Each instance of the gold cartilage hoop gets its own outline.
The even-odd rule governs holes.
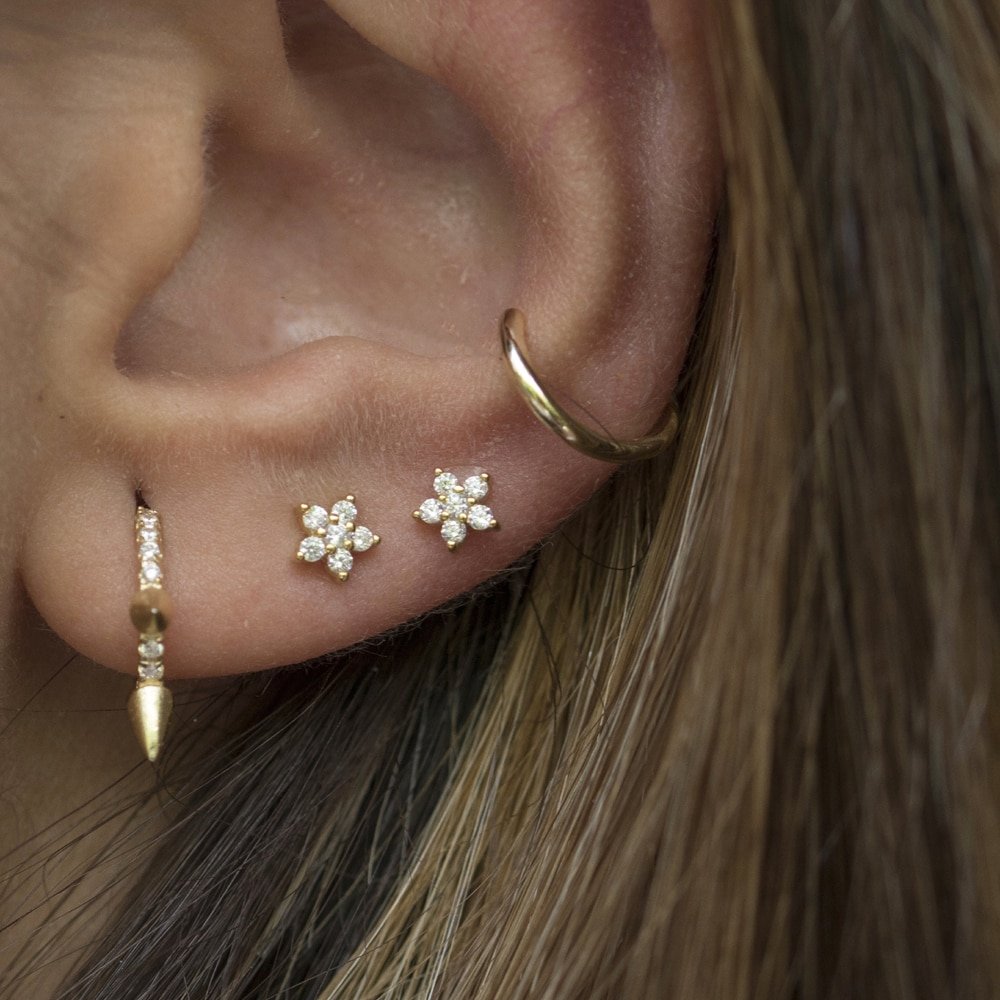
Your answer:
[[[598,434],[577,421],[555,402],[541,384],[523,354],[518,342],[525,340],[526,324],[524,315],[519,309],[513,308],[506,311],[500,325],[500,335],[503,352],[519,392],[536,416],[570,445],[587,456],[606,462],[623,463],[638,461],[653,457],[668,448],[676,438],[679,420],[676,404],[671,401],[658,429],[647,436],[631,440],[619,440]]]

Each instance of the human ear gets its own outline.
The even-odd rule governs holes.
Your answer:
[[[164,5],[156,19],[129,15],[105,30],[122,36],[79,70],[78,100],[93,102],[61,130],[49,120],[37,129],[36,200],[62,213],[66,258],[42,280],[49,305],[32,328],[44,390],[34,481],[36,504],[23,549],[23,578],[43,617],[69,644],[101,663],[131,673],[136,655],[127,611],[134,580],[133,513],[136,488],[163,518],[167,575],[175,606],[167,665],[170,677],[219,675],[295,662],[353,643],[421,614],[491,576],[526,552],[592,493],[612,469],[576,454],[535,421],[512,388],[498,348],[497,323],[506,306],[518,305],[528,317],[531,360],[553,388],[619,437],[646,432],[667,405],[694,322],[713,223],[718,174],[712,101],[693,2],[648,7],[619,0],[382,4],[296,0],[284,5]],[[327,504],[350,493],[382,544],[358,558],[346,584],[297,559],[299,502]],[[429,493],[435,466],[466,475],[487,470],[500,531],[474,533],[454,552],[410,514]],[[130,52],[127,69],[106,52]]]

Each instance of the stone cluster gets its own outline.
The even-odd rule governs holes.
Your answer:
[[[296,555],[298,561],[317,562],[324,560],[330,573],[342,581],[346,581],[354,564],[354,554],[365,552],[380,541],[379,536],[366,527],[357,524],[358,510],[353,496],[349,495],[344,499],[332,504],[329,510],[319,505],[300,504],[302,524],[308,533],[300,542]]]
[[[498,524],[490,507],[479,503],[489,492],[488,473],[483,473],[471,476],[460,482],[458,477],[451,472],[437,469],[433,483],[433,488],[436,495],[424,501],[414,513],[414,517],[429,525],[441,525],[440,532],[449,549],[453,550],[465,540],[469,528],[478,531],[497,528]]]

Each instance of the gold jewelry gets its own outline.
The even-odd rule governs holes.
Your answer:
[[[358,513],[354,495],[347,495],[344,499],[333,504],[329,511],[318,505],[300,504],[301,521],[308,534],[300,543],[295,557],[300,561],[313,563],[325,559],[328,571],[342,581],[347,581],[354,562],[354,554],[364,552],[381,542],[380,537],[368,528],[356,524]]]
[[[425,500],[413,514],[414,518],[430,525],[441,524],[440,532],[449,550],[454,551],[466,538],[468,526],[477,531],[500,528],[491,508],[479,503],[489,492],[489,473],[483,473],[467,477],[462,484],[452,472],[436,468],[433,486],[436,496]]]
[[[649,435],[638,439],[622,441],[600,435],[582,425],[563,410],[544,389],[525,358],[517,342],[525,338],[526,324],[524,315],[520,310],[513,308],[506,311],[500,325],[500,333],[503,352],[519,392],[537,417],[570,445],[587,456],[603,461],[621,463],[643,460],[655,456],[670,446],[676,437],[679,419],[676,405],[672,400],[658,429]]]
[[[165,649],[163,635],[173,615],[172,603],[163,586],[163,540],[159,514],[140,503],[137,508],[135,523],[139,566],[138,575],[139,589],[130,603],[130,617],[139,634],[138,652],[139,656],[137,685],[128,702],[129,713],[137,737],[149,761],[155,762],[163,744],[171,715],[173,701],[171,693],[162,681],[164,671],[163,658]]]

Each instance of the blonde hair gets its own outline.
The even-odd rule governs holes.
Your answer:
[[[196,779],[190,812],[99,954],[80,971],[66,996],[575,998],[980,997],[1000,990],[1000,847],[995,669],[1000,659],[1000,519],[997,514],[1000,274],[1000,14],[991,2],[769,3],[715,4],[712,33],[728,188],[711,280],[683,387],[681,440],[671,457],[622,473],[521,571],[461,610],[357,659],[335,680],[310,681],[249,731],[224,777]],[[257,892],[256,902],[219,911],[214,887],[241,885]],[[365,752],[328,763],[340,785],[323,771],[323,753],[365,737]],[[307,815],[262,817],[298,805]]]

